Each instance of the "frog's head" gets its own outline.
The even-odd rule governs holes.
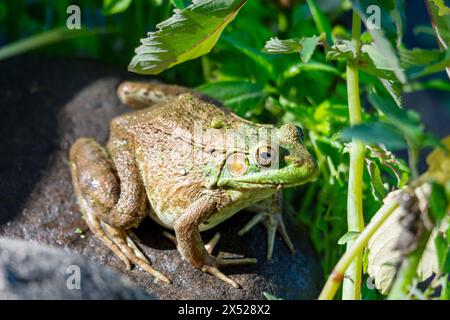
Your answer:
[[[246,152],[236,151],[228,154],[217,183],[218,187],[224,187],[244,189],[271,188],[290,187],[299,186],[315,179],[318,173],[318,167],[315,160],[305,147],[303,141],[303,133],[300,128],[290,124],[286,124],[277,129],[273,129],[272,134],[275,137],[269,140],[272,142],[257,143],[253,146],[250,146]]]

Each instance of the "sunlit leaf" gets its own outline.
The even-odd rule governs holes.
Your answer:
[[[272,38],[266,42],[263,51],[267,53],[278,54],[299,53],[301,57],[302,63],[308,63],[312,56],[319,42],[320,38],[316,36],[311,37],[298,39],[298,38],[283,40],[276,38]]]
[[[450,8],[445,5],[444,0],[431,0],[432,3],[438,7],[438,12],[439,16],[442,16],[450,14]]]
[[[132,2],[132,0],[104,0],[103,3],[102,13],[106,15],[111,15],[123,12],[128,9]]]
[[[400,62],[392,44],[386,35],[386,33],[392,33],[396,35],[395,39],[398,43],[397,35],[397,29],[395,21],[397,21],[398,14],[394,12],[400,8],[395,4],[395,0],[385,0],[381,1],[365,0],[351,0],[354,10],[356,10],[361,17],[364,23],[367,25],[368,18],[367,8],[374,5],[378,7],[383,15],[380,22],[382,24],[377,28],[368,28],[368,31],[371,35],[374,41],[374,48],[380,56],[383,56],[385,65],[389,67],[389,69],[393,71],[396,76],[401,83],[406,83],[406,77],[400,65]]]
[[[352,42],[348,40],[337,40],[333,45],[330,50],[328,50],[326,57],[327,60],[354,60],[356,57],[356,49]]]
[[[149,33],[147,38],[141,39],[141,45],[135,50],[135,54],[129,66],[129,70],[137,73],[148,74],[157,74],[175,65],[188,60],[194,59],[207,53],[213,48],[225,27],[232,21],[238,12],[246,2],[245,0],[198,0],[182,11],[175,9],[172,17],[165,21],[157,25],[157,31]]]

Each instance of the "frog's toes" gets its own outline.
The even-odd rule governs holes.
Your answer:
[[[157,279],[170,284],[172,282],[160,272],[151,267],[150,262],[147,258],[137,246],[132,238],[137,239],[137,238],[131,231],[123,230],[120,228],[113,227],[105,223],[101,222],[101,226],[108,238],[112,240],[117,247],[117,250],[113,250],[117,255],[119,251],[121,256],[125,256],[128,261],[127,268],[129,267],[130,262],[135,265],[139,267]]]
[[[251,258],[220,258],[222,254],[220,252],[215,260],[215,266],[208,265],[204,265],[201,270],[211,274],[230,285],[235,288],[240,288],[239,284],[227,276],[217,268],[221,266],[238,265],[253,264],[257,262],[257,259]]]
[[[266,227],[267,233],[267,258],[269,261],[272,257],[276,231],[280,233],[282,237],[289,249],[294,255],[295,249],[293,244],[288,234],[281,214],[275,214],[265,211],[255,214],[254,217],[237,233],[241,236],[248,232],[252,228],[257,224],[261,222]]]

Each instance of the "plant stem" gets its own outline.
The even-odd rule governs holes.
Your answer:
[[[329,300],[333,299],[344,276],[345,272],[356,256],[362,255],[364,248],[369,240],[378,229],[394,211],[398,207],[398,203],[393,199],[386,202],[378,211],[364,230],[353,243],[353,246],[346,251],[334,268],[325,285],[319,297],[319,300]]]
[[[51,30],[47,31],[41,33],[12,43],[4,46],[0,48],[0,60],[1,60],[32,50],[52,44],[60,41],[67,40],[78,37],[83,36],[92,36],[92,35],[110,32],[114,32],[115,29],[98,28],[87,30],[70,30],[65,27],[59,27]]]
[[[360,141],[353,138],[351,144],[349,178],[347,204],[347,215],[348,231],[361,232],[364,227],[364,222],[362,206],[362,185],[365,145]],[[356,54],[356,61],[349,61],[347,64],[347,90],[350,121],[351,126],[361,123],[361,106],[359,92],[359,85],[358,62],[361,27],[361,21],[355,9],[352,15],[352,42],[355,48]],[[346,300],[351,299],[351,300],[360,299],[360,288],[362,273],[362,251],[354,256],[353,261],[348,270],[343,285],[343,291],[342,298]],[[351,250],[354,240],[347,243],[347,250]]]

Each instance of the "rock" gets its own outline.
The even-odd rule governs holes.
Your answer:
[[[293,257],[278,235],[276,240],[273,260],[266,261],[266,233],[262,226],[257,226],[245,236],[239,237],[236,233],[253,215],[244,211],[212,230],[201,235],[206,241],[218,230],[223,236],[216,249],[259,259],[256,265],[225,268],[225,272],[242,285],[243,289],[234,289],[213,277],[194,268],[182,260],[171,242],[161,235],[163,229],[147,218],[135,232],[142,240],[141,247],[151,260],[156,268],[173,280],[173,285],[155,283],[152,277],[137,269],[126,271],[124,264],[91,233],[82,219],[75,200],[67,163],[68,148],[77,138],[83,136],[95,137],[100,143],[105,143],[109,133],[109,121],[115,116],[130,110],[121,105],[115,93],[116,86],[122,81],[136,76],[91,61],[26,56],[0,62],[0,83],[2,90],[0,97],[1,112],[0,121],[0,192],[2,196],[2,205],[0,209],[0,236],[28,240],[72,250],[98,263],[109,266],[127,275],[147,291],[162,299],[263,299],[262,291],[266,291],[279,297],[291,299],[311,299],[317,297],[322,277],[319,264],[305,233],[290,223],[290,233],[298,251]]]
[[[0,299],[88,299],[150,299],[151,297],[141,288],[132,283],[128,278],[99,265],[92,263],[78,255],[66,252],[63,250],[23,241],[0,238]]]

